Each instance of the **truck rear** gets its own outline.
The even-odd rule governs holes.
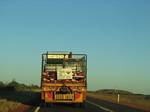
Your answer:
[[[82,104],[84,103],[86,99],[87,85],[87,55],[85,54],[74,54],[71,52],[67,53],[59,52],[49,52],[42,54],[42,58],[41,77],[41,98],[42,102],[47,103],[77,103]]]

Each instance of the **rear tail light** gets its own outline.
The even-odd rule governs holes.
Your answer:
[[[75,95],[75,99],[81,98],[79,97],[81,96],[80,93],[76,93]]]
[[[53,96],[52,92],[48,92],[48,94],[47,92],[48,98],[53,98]]]

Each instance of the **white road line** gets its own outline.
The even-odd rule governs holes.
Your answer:
[[[114,111],[104,107],[95,103],[88,100],[86,100],[86,102],[95,106],[96,106],[101,109],[109,112],[114,112]]]
[[[34,111],[34,112],[38,112],[40,108],[39,105]]]

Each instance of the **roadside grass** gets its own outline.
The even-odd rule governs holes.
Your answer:
[[[112,94],[104,93],[88,92],[88,96],[99,99],[109,101],[115,103],[126,105],[130,107],[131,107],[144,110],[146,111],[150,111],[150,98],[148,98],[144,95],[128,94],[120,94],[120,99],[119,103],[117,100],[118,96],[118,94]]]
[[[8,83],[1,81],[0,82],[0,112],[24,112],[30,108],[31,106],[35,106],[35,103],[32,102],[37,98],[38,98],[40,92],[40,88],[36,85],[26,85],[18,82],[13,79],[11,82],[6,82]]]
[[[12,101],[7,101],[7,99],[0,99],[0,112],[12,112],[17,109],[20,105],[20,103]]]
[[[34,103],[32,101],[37,97],[37,93],[36,92],[28,91],[0,91],[0,112],[25,112],[25,111],[30,109],[31,106],[34,106]]]

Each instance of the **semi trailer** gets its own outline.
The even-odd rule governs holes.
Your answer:
[[[85,54],[74,54],[71,52],[47,52],[42,54],[42,58],[41,75],[41,100],[43,103],[47,103],[51,104],[56,103],[74,103],[81,104],[81,105],[85,103],[87,91],[87,55]]]

